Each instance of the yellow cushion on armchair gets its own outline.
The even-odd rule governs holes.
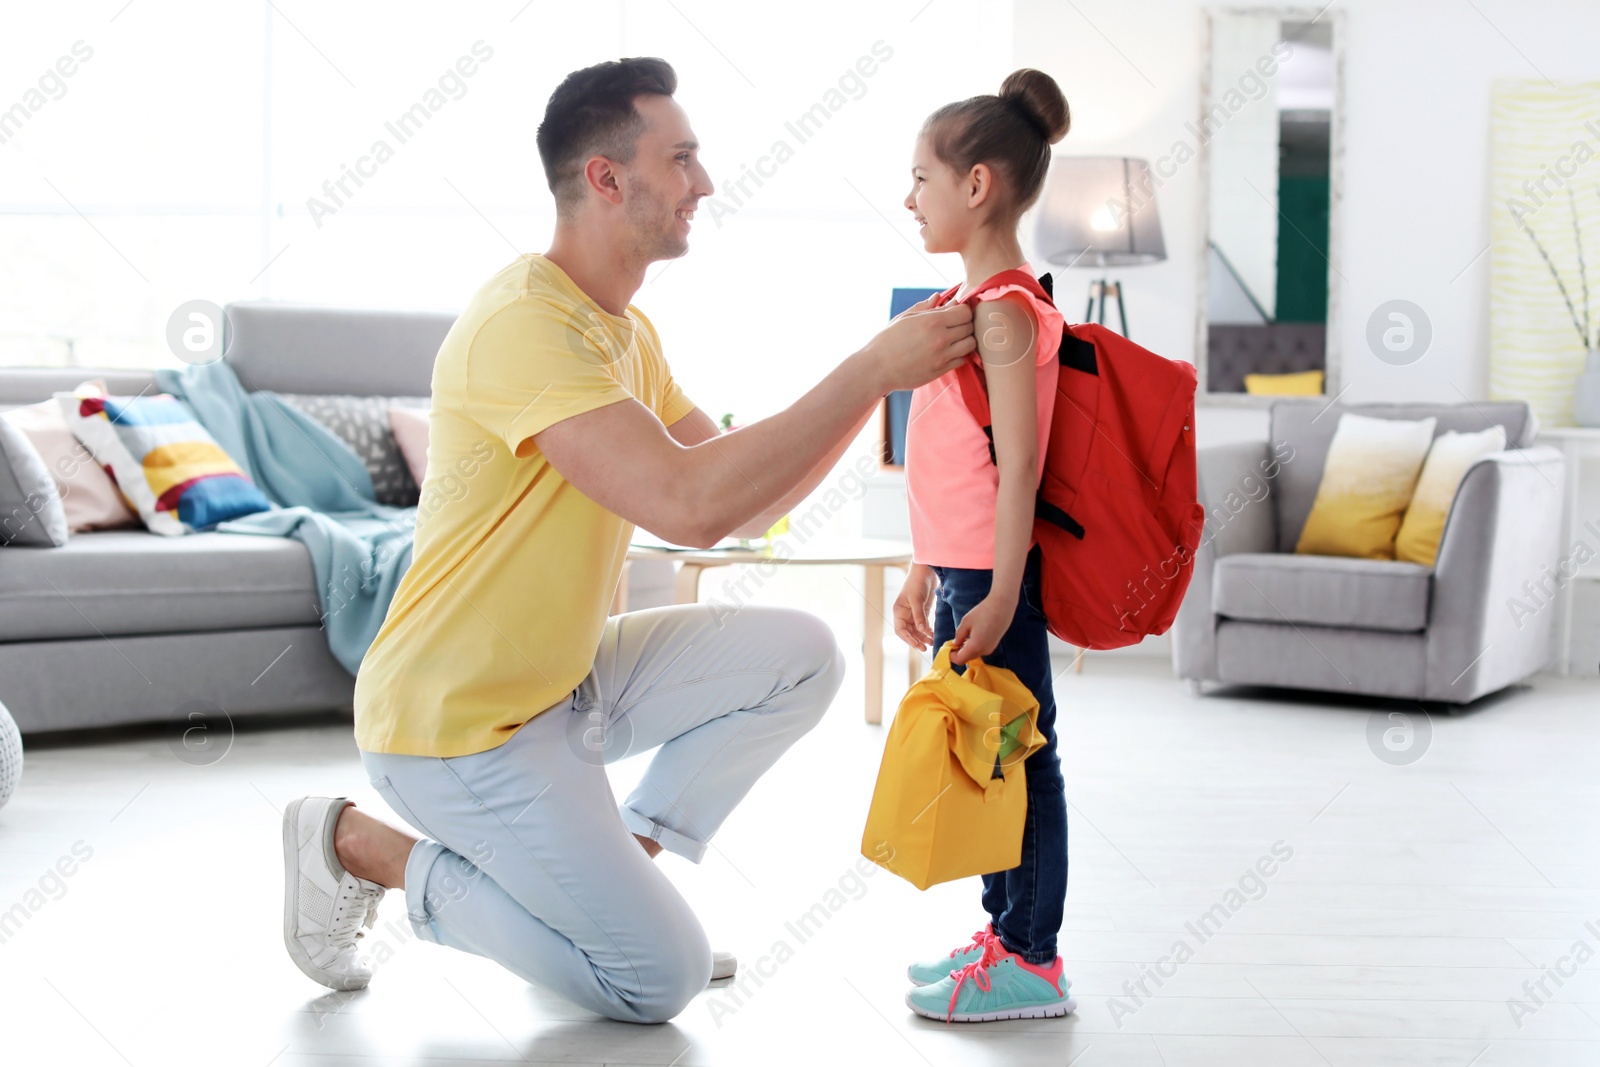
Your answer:
[[[1506,443],[1505,427],[1494,425],[1485,430],[1473,433],[1445,432],[1433,441],[1396,539],[1395,557],[1399,560],[1433,566],[1445,524],[1458,489],[1469,467],[1480,457],[1504,450]]]
[[[1436,419],[1431,417],[1416,421],[1375,418],[1347,412],[1342,414],[1329,448],[1316,497],[1295,549],[1296,553],[1382,559],[1395,559],[1395,539],[1432,441]]]

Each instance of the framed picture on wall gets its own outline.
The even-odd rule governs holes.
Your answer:
[[[899,470],[904,468],[906,432],[912,395],[910,390],[897,390],[886,395],[881,405],[879,443],[880,465],[882,469]],[[934,288],[896,288],[892,290],[890,315],[891,319],[917,303],[943,290]]]

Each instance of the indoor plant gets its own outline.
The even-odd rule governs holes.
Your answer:
[[[1583,427],[1600,427],[1600,330],[1591,331],[1590,299],[1575,195],[1569,185],[1568,189],[1584,308],[1583,317],[1580,321],[1570,295],[1555,264],[1535,233],[1522,216],[1517,216],[1517,224],[1529,237],[1549,270],[1566,305],[1573,324],[1581,339],[1586,353],[1585,367],[1574,384],[1574,422]],[[1595,191],[1600,197],[1600,186]]]

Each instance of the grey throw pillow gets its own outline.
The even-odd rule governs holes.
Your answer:
[[[65,511],[55,483],[42,457],[27,436],[7,419],[0,417],[0,545],[39,546],[64,546],[69,534]]]
[[[419,489],[394,438],[388,413],[389,406],[428,408],[429,398],[279,393],[280,397],[306,413],[344,441],[362,461],[371,476],[376,502],[399,507],[415,506],[419,499]]]

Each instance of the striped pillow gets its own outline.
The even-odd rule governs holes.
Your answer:
[[[125,498],[134,506],[149,531],[166,536],[178,536],[231,519],[271,509],[272,505],[178,399],[166,394],[131,397],[96,396],[83,391],[55,394],[68,426],[99,463],[110,471]]]

